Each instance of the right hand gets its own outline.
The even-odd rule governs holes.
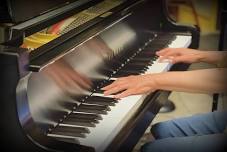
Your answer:
[[[180,48],[166,48],[162,50],[161,50],[155,53],[159,56],[159,60],[161,61],[165,59],[169,59],[173,64],[182,62],[185,63],[191,63],[200,62],[200,61],[202,57],[202,52],[204,51],[194,50],[196,49]]]

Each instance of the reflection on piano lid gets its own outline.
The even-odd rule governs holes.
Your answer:
[[[167,93],[160,91],[148,94],[132,96],[121,99],[115,99],[110,96],[104,96],[101,88],[113,82],[118,78],[124,76],[164,72],[172,69],[173,65],[168,62],[159,63],[155,52],[166,47],[190,47],[194,48],[198,46],[198,29],[191,27],[178,25],[170,20],[166,14],[165,1],[154,1],[144,0],[138,1],[128,0],[116,7],[112,6],[115,8],[109,16],[91,19],[91,22],[95,21],[95,24],[90,24],[86,28],[82,28],[86,23],[61,35],[48,43],[36,49],[29,54],[25,48],[5,46],[1,47],[0,56],[1,66],[4,65],[3,72],[4,81],[1,83],[5,88],[3,95],[7,100],[2,102],[4,110],[1,110],[3,132],[4,139],[9,139],[13,142],[2,144],[8,148],[15,148],[30,151],[100,151],[131,151],[134,146],[142,135],[165,101]],[[174,67],[185,71],[185,65],[179,64]],[[119,0],[110,0],[114,2],[119,2]],[[11,134],[13,128],[15,134]],[[10,76],[11,82],[7,81]],[[91,9],[89,13],[94,13]],[[11,91],[16,88],[16,92]]]
[[[95,18],[100,17],[106,17],[111,14],[111,9],[112,9],[118,6],[124,2],[124,0],[104,0],[96,5],[89,7],[89,8],[78,13],[51,26],[43,30],[28,37],[24,38],[24,41],[21,47],[26,48],[30,49],[28,50],[33,50],[53,40],[59,36],[64,34],[70,31],[71,30],[76,28],[90,21]]]
[[[22,22],[33,18],[40,15],[48,12],[52,10],[69,4],[75,1],[76,0],[57,0],[53,1],[49,0],[35,0],[31,1],[27,0],[3,0],[1,1],[0,12],[4,14],[5,15],[1,15],[0,19],[0,23],[4,23],[2,22],[8,23],[12,23],[10,22],[17,23]]]

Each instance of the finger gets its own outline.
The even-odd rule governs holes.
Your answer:
[[[126,80],[125,82],[125,77],[121,77],[123,78],[119,78],[109,85],[108,85],[100,89],[103,90],[108,90],[112,88],[118,86],[116,85],[125,84],[123,83],[128,81]]]
[[[161,56],[166,53],[172,50],[170,49],[172,48],[167,48],[163,49],[159,51],[156,52],[156,55]]]
[[[116,87],[117,84],[115,80],[114,82],[100,89],[103,90],[108,90],[114,87]]]
[[[135,90],[133,89],[130,89],[126,90],[121,93],[114,96],[114,98],[120,99],[121,98],[128,97],[126,96],[134,95]]]
[[[128,87],[127,83],[126,85],[119,85],[115,87],[108,90],[104,91],[104,94],[105,96],[117,93],[127,89]]]
[[[163,56],[161,56],[158,58],[158,62],[172,62],[172,61],[174,57],[172,56],[167,57]]]
[[[170,58],[175,57],[181,55],[179,51],[177,50],[172,50],[168,52],[167,52],[161,56],[164,58]]]

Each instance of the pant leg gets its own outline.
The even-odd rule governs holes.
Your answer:
[[[226,152],[227,150],[227,135],[223,133],[224,134],[215,134],[199,136],[182,137],[168,138],[156,140],[152,142],[146,144],[142,146],[141,151],[142,152]]]
[[[203,135],[222,133],[227,125],[227,111],[223,112],[213,112],[205,114],[196,115],[194,116],[176,119],[164,122],[158,123],[153,126],[152,127],[151,131],[153,135],[156,139],[159,139],[171,137],[182,137],[186,136]]]

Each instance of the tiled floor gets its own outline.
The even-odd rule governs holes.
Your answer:
[[[176,108],[174,111],[167,113],[159,113],[155,118],[151,124],[152,126],[152,124],[172,119],[180,117],[190,116],[195,114],[202,113],[210,112],[212,107],[212,95],[204,94],[196,94],[181,92],[172,92],[169,98],[169,99],[175,103]],[[200,45],[200,49],[203,50],[217,50],[218,42],[218,33],[213,33],[215,34],[203,35],[201,36]],[[150,140],[150,126],[146,131],[144,135],[135,147],[133,151],[134,152],[138,152],[140,151],[140,147],[145,143]],[[188,70],[192,70],[211,67],[211,65],[202,63],[198,63],[196,64],[192,64]]]

